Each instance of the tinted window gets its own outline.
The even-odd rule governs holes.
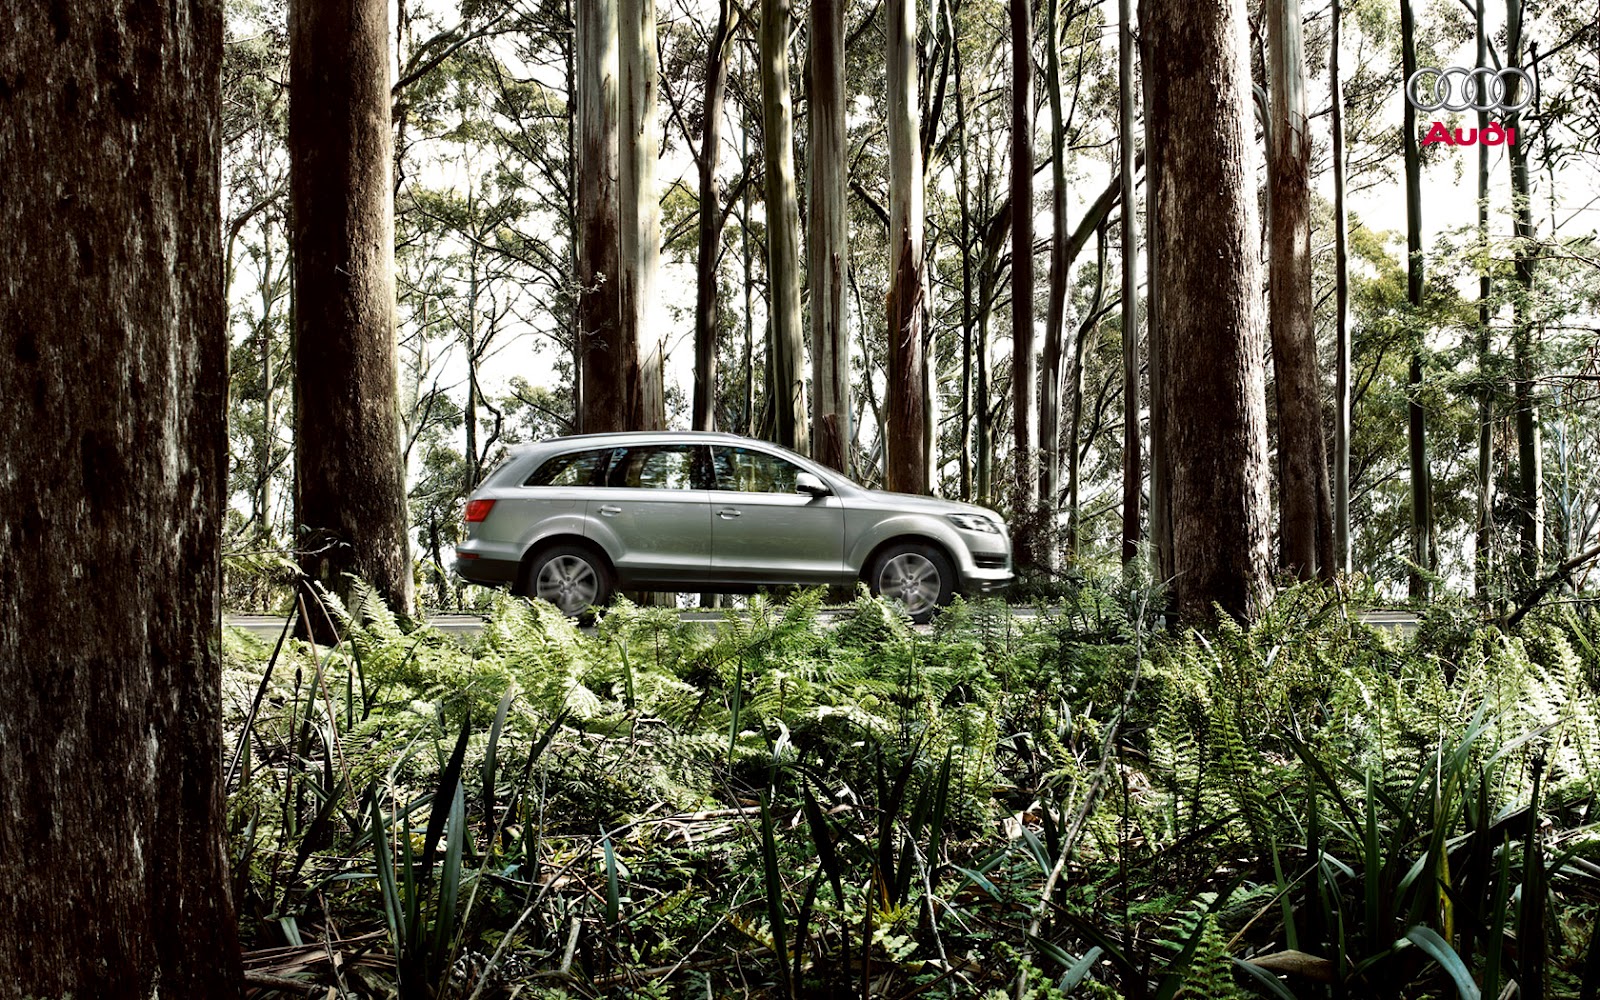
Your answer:
[[[610,454],[610,450],[591,450],[560,455],[548,460],[529,477],[524,485],[566,487],[591,486],[596,484],[596,475],[606,457]]]
[[[693,445],[646,445],[614,448],[609,451],[609,462],[605,475],[604,485],[611,487],[684,490],[702,488],[696,485],[696,461],[700,448]]]
[[[796,475],[802,470],[797,466],[781,458],[761,452],[741,448],[720,447],[713,449],[716,488],[720,490],[761,493],[795,493]]]

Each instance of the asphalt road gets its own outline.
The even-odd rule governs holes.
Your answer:
[[[286,621],[282,616],[259,615],[228,615],[225,620],[226,625],[243,629],[265,639],[274,640],[283,630]],[[444,633],[468,639],[477,635],[481,630],[483,620],[480,616],[464,614],[439,614],[429,617],[430,625]],[[1407,635],[1413,634],[1417,627],[1417,616],[1410,611],[1381,609],[1364,612],[1361,618],[1368,624],[1378,627],[1396,629]],[[688,609],[680,612],[680,620],[686,622],[700,622],[714,625],[722,620],[725,611]],[[1038,617],[1039,611],[1032,607],[1017,607],[1012,609],[1013,615],[1020,619]]]

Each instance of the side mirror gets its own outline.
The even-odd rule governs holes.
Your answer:
[[[795,483],[795,492],[815,497],[830,495],[833,491],[814,474],[802,471],[797,473]]]

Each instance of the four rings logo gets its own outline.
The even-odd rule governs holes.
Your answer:
[[[1512,113],[1527,107],[1534,101],[1534,85],[1530,74],[1518,67],[1493,68],[1480,66],[1475,68],[1455,67],[1442,68],[1429,66],[1417,69],[1406,81],[1405,94],[1407,101],[1416,109],[1427,112],[1444,111],[1456,112],[1469,111]],[[1435,121],[1422,141],[1422,145],[1440,142],[1450,145],[1471,145],[1480,140],[1486,145],[1516,144],[1516,129],[1508,129],[1495,122],[1489,123],[1480,136],[1478,129],[1455,129],[1453,133],[1441,122]]]

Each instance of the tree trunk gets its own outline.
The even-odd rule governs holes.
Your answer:
[[[962,340],[959,449],[960,453],[960,499],[969,503],[974,499],[973,406],[974,397],[973,374],[974,333],[972,256],[973,252],[970,198],[965,196],[957,199],[959,215],[961,248]],[[970,164],[967,144],[968,136],[960,30],[953,29],[951,35],[952,57],[955,79],[956,139],[960,192],[971,192]],[[946,0],[946,15],[954,24],[955,12],[953,0]]]
[[[223,4],[204,0],[176,8],[81,0],[71,4],[10,4],[0,44],[0,156],[8,178],[0,214],[7,250],[0,304],[0,595],[0,997],[238,998],[242,975],[224,839],[219,650],[219,552],[227,473],[226,407],[228,390],[219,169]]]
[[[395,309],[391,115],[387,5],[379,0],[334,5],[296,0],[290,11],[290,105],[289,142],[293,227],[297,394],[296,443],[297,478],[296,511],[302,571],[329,591],[349,596],[348,575],[362,576],[399,616],[411,615],[413,592],[404,460],[400,443]]]
[[[1411,560],[1414,565],[1408,574],[1410,595],[1417,600],[1427,598],[1429,589],[1427,571],[1431,570],[1431,481],[1426,442],[1426,420],[1420,397],[1424,345],[1420,336],[1413,334],[1408,374],[1410,398],[1408,409],[1408,431],[1411,507]],[[1407,270],[1408,299],[1414,316],[1419,317],[1423,301],[1424,279],[1421,224],[1420,157],[1415,107],[1404,101],[1404,163],[1406,183],[1408,263]],[[1402,35],[1402,77],[1408,81],[1416,69],[1415,34],[1411,0],[1400,0]]]
[[[1281,566],[1301,579],[1331,578],[1333,570],[1331,511],[1313,309],[1310,238],[1310,138],[1306,114],[1305,69],[1299,0],[1266,0],[1271,107],[1269,137],[1269,306],[1278,430]]]
[[[636,346],[639,366],[639,407],[632,426],[652,430],[666,428],[662,324],[657,320],[657,276],[660,252],[660,209],[656,187],[658,66],[655,0],[619,0],[619,70],[620,134],[618,159],[620,315],[624,330],[621,340]]]
[[[1045,566],[1053,567],[1055,562],[1060,436],[1061,367],[1066,307],[1071,270],[1068,243],[1066,157],[1066,118],[1061,94],[1059,0],[1047,0],[1046,89],[1050,116],[1052,228],[1045,337],[1040,366],[1038,490],[1042,521],[1037,542]]]
[[[924,186],[917,99],[916,0],[887,0],[888,129],[890,186],[890,260],[887,302],[888,347],[887,426],[883,429],[886,439],[886,489],[920,495],[928,492],[923,399],[923,284]]]
[[[849,241],[847,206],[849,150],[845,115],[844,44],[845,0],[813,0],[811,7],[809,176],[810,180],[808,250],[810,298],[813,406],[812,458],[845,473],[852,442],[850,383],[850,344],[845,294],[848,287]]]
[[[1033,271],[1033,116],[1031,38],[1031,5],[1028,0],[1011,0],[1009,7],[1011,34],[1011,135],[1010,150],[1012,221],[1012,363],[1013,443],[1012,522],[1014,556],[1019,565],[1028,566],[1037,562],[1039,554],[1034,551],[1034,526],[1037,519],[1037,482],[1034,470],[1035,447],[1033,395],[1035,379],[1033,297],[1034,292]]]
[[[1096,230],[1097,254],[1096,284],[1089,310],[1076,332],[1070,380],[1072,400],[1067,443],[1068,522],[1066,549],[1069,557],[1075,564],[1079,555],[1081,532],[1081,479],[1082,449],[1080,443],[1082,433],[1084,393],[1084,355],[1087,339],[1096,334],[1104,291],[1107,250],[1106,227],[1102,224]]]
[[[1343,94],[1340,72],[1341,0],[1333,0],[1329,69],[1332,105],[1333,187],[1335,231],[1336,427],[1334,498],[1335,569],[1345,574],[1352,572],[1352,545],[1350,525],[1350,439],[1352,422],[1351,381],[1351,340],[1349,320],[1349,280],[1347,218],[1345,196],[1345,146]]]
[[[1122,561],[1125,568],[1131,568],[1139,550],[1143,482],[1140,424],[1137,245],[1136,216],[1134,205],[1135,157],[1133,106],[1133,0],[1119,0],[1119,134],[1122,214],[1121,235],[1122,296],[1121,308],[1124,415],[1123,450]]]
[[[1161,314],[1160,307],[1164,280],[1159,257],[1161,244],[1156,181],[1162,161],[1162,148],[1154,141],[1150,115],[1153,94],[1148,33],[1141,33],[1141,83],[1145,102],[1146,174],[1145,196],[1146,248],[1146,300],[1147,362],[1150,404],[1150,543],[1153,573],[1158,584],[1172,581],[1176,572],[1173,551],[1173,535],[1170,464],[1168,454],[1168,398],[1164,373]],[[1141,5],[1140,19],[1145,16]]]
[[[800,370],[803,348],[800,301],[799,226],[793,147],[788,45],[791,16],[791,0],[762,0],[759,61],[763,118],[763,138],[768,298],[767,404],[773,416],[773,440],[804,454],[809,447],[803,379]]]
[[[700,202],[695,335],[695,359],[692,422],[693,430],[716,430],[715,410],[716,394],[718,304],[718,271],[724,216],[715,176],[720,156],[722,119],[731,48],[730,41],[735,18],[734,0],[720,0],[718,22],[707,53],[702,135],[697,164]]]
[[[582,380],[581,431],[588,433],[634,429],[642,392],[637,343],[628,338],[635,328],[623,322],[620,286],[619,84],[617,0],[584,0],[576,4],[578,134],[576,152],[578,163],[578,314]]]
[[[1175,598],[1180,619],[1193,624],[1211,619],[1214,605],[1238,619],[1250,616],[1268,588],[1268,514],[1264,364],[1256,206],[1257,192],[1244,0],[1194,6],[1183,0],[1141,0],[1140,17],[1149,45],[1146,72],[1151,85],[1147,116],[1152,146],[1162,151],[1152,172],[1157,213],[1154,225],[1162,287],[1157,340],[1164,381],[1162,405],[1166,410],[1167,457],[1170,464]],[[1205,102],[1192,99],[1202,89],[1211,96]]]
[[[1474,553],[1474,588],[1479,600],[1487,600],[1491,561],[1493,493],[1492,436],[1494,394],[1486,376],[1490,365],[1492,277],[1487,261],[1479,280],[1477,345],[1479,376],[1483,382],[1479,396],[1479,425],[1477,467],[1478,503]],[[1487,257],[1489,248],[1489,168],[1490,152],[1487,142],[1478,144],[1477,186],[1479,250]],[[1485,3],[1480,0],[1475,9],[1476,66],[1487,65],[1487,37],[1485,25]],[[1489,119],[1488,110],[1477,112],[1479,137],[1484,135]]]
[[[1519,582],[1526,587],[1539,578],[1542,566],[1544,519],[1541,428],[1539,409],[1535,400],[1535,335],[1530,317],[1537,249],[1532,213],[1528,158],[1528,137],[1524,132],[1520,110],[1506,114],[1505,129],[1516,132],[1518,141],[1506,145],[1511,174],[1515,243],[1512,347],[1514,375],[1513,401],[1518,444],[1517,513],[1520,537]],[[1506,66],[1520,69],[1523,58],[1523,5],[1521,0],[1507,0]],[[1520,81],[1509,83],[1505,100],[1510,105],[1523,100]]]

